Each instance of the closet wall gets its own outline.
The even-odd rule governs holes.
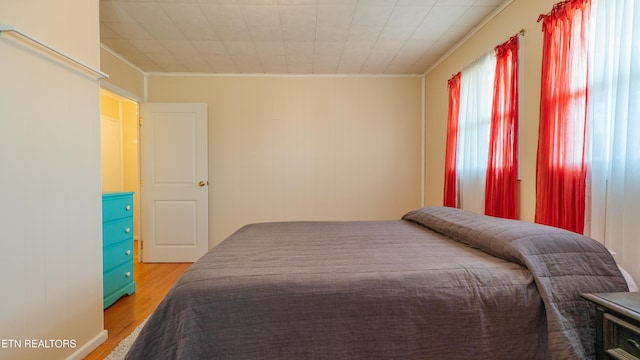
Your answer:
[[[139,216],[140,212],[139,199],[140,184],[139,171],[138,132],[138,107],[137,103],[106,90],[102,89],[100,95],[102,174],[102,192],[134,192],[134,238],[139,240]]]

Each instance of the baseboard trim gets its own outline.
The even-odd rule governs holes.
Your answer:
[[[102,330],[98,335],[91,340],[68,357],[67,360],[82,360],[94,350],[97,348],[108,339],[108,330]]]

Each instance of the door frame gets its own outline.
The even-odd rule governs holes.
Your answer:
[[[139,145],[140,139],[139,120],[141,99],[121,89],[101,81],[100,91],[100,95],[103,96],[103,90],[107,92],[105,95],[113,98],[121,102],[128,101],[135,104],[136,108],[135,120],[136,126],[136,134],[135,139],[128,139],[136,145],[135,156],[135,160],[137,164],[135,167],[135,179],[129,179],[135,182],[135,187],[125,187],[126,179],[124,165],[124,158],[121,164],[123,173],[122,178],[122,191],[129,191],[134,192],[134,240],[138,240],[138,251],[140,251],[141,223],[140,179],[140,150]],[[124,157],[124,146],[126,146],[126,140],[122,134],[121,139],[121,156]],[[122,113],[120,113],[120,120],[122,123]],[[101,112],[100,116],[101,120],[103,116]],[[121,128],[125,125],[121,123]],[[129,172],[130,176],[133,173]]]

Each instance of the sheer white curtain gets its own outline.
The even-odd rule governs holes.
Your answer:
[[[639,282],[640,278],[640,176],[640,3],[636,0],[593,0],[592,5],[592,27],[590,31],[589,85],[587,119],[587,160],[591,170],[588,175],[585,233],[602,242],[615,253],[616,260]]]
[[[458,136],[456,162],[459,200],[458,204],[463,209],[484,214],[484,199],[489,146],[489,141],[496,60],[495,53],[491,52],[477,60],[462,71],[460,94],[460,109],[458,127],[459,131]]]

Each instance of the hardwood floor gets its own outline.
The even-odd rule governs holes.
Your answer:
[[[136,292],[132,295],[123,297],[104,311],[104,326],[108,333],[108,339],[84,359],[88,360],[102,360],[143,321],[149,316],[182,273],[189,267],[192,263],[142,263],[138,262],[137,241],[134,247],[134,278],[136,282]]]

